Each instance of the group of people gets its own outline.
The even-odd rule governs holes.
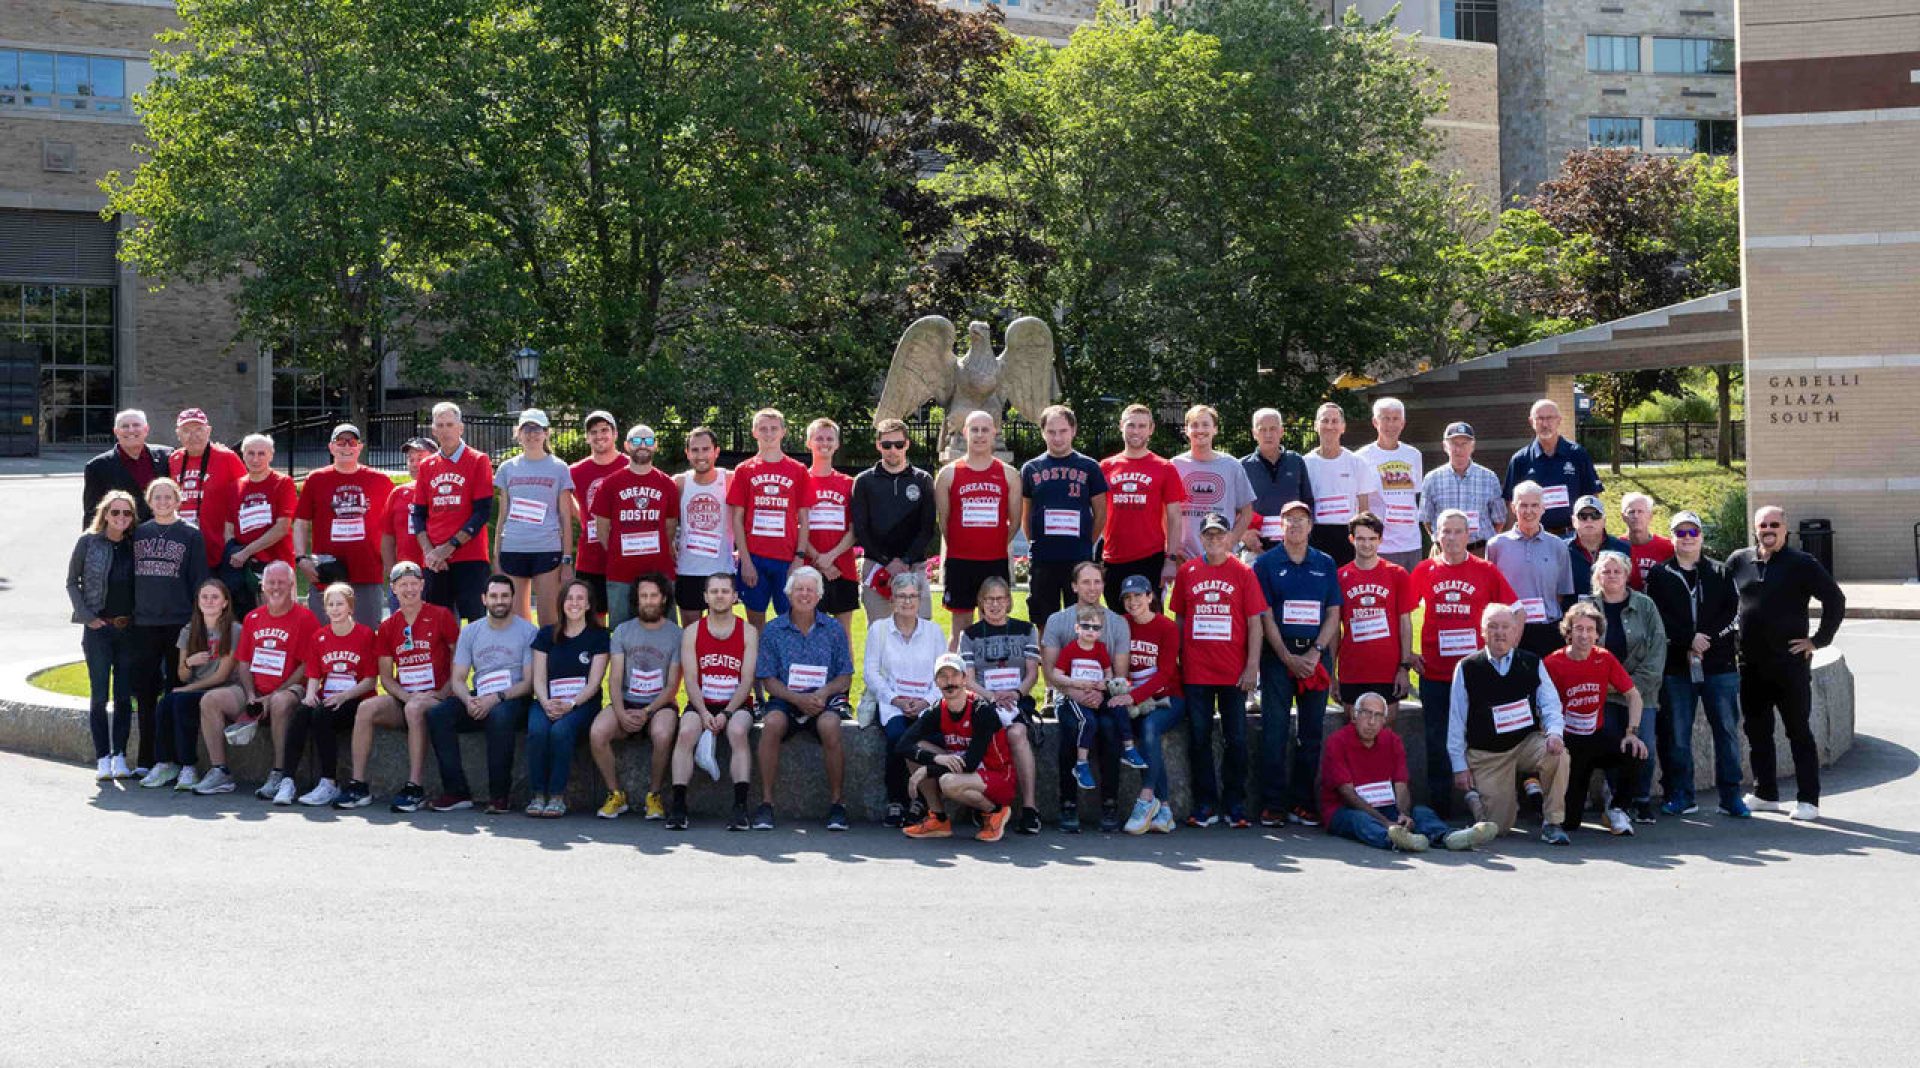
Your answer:
[[[1471,849],[1515,828],[1523,804],[1539,807],[1542,841],[1564,845],[1584,821],[1596,771],[1602,774],[1598,820],[1612,834],[1695,810],[1692,719],[1703,705],[1712,729],[1721,812],[1785,811],[1775,773],[1774,719],[1784,723],[1796,773],[1795,819],[1818,818],[1819,768],[1809,725],[1811,656],[1840,626],[1845,597],[1816,559],[1790,547],[1779,507],[1754,513],[1754,545],[1717,562],[1704,554],[1700,516],[1681,510],[1656,534],[1651,499],[1631,493],[1620,504],[1623,537],[1609,533],[1597,473],[1548,400],[1532,407],[1534,437],[1500,476],[1474,462],[1474,428],[1447,426],[1444,464],[1427,470],[1395,399],[1373,405],[1376,440],[1352,452],[1338,405],[1316,412],[1317,449],[1288,451],[1277,410],[1253,413],[1254,451],[1240,459],[1214,451],[1220,416],[1205,404],[1185,411],[1187,451],[1167,459],[1150,450],[1154,412],[1133,404],[1119,418],[1123,450],[1098,462],[1075,449],[1076,413],[1058,404],[1039,414],[1047,451],[1016,468],[1001,458],[998,420],[982,411],[965,420],[965,453],[931,473],[910,464],[904,423],[879,421],[876,464],[852,477],[834,468],[841,428],[823,417],[805,428],[810,464],[783,454],[787,420],[773,408],[754,413],[755,455],[725,470],[712,430],[690,431],[681,474],[659,470],[656,432],[595,410],[581,422],[590,454],[570,466],[550,453],[545,412],[520,414],[517,453],[497,466],[467,443],[457,405],[434,408],[431,437],[407,442],[407,483],[362,465],[358,428],[334,428],[330,464],[296,484],[272,469],[273,441],[249,434],[237,455],[214,442],[203,411],[179,413],[176,450],[150,445],[143,413],[119,413],[114,448],[92,460],[67,584],[89,669],[98,776],[207,795],[235,789],[226,754],[267,721],[275,760],[257,795],[274,803],[357,808],[373,801],[367,770],[378,728],[405,731],[409,771],[390,797],[394,811],[510,810],[516,740],[525,733],[528,816],[563,816],[574,753],[583,736],[604,789],[601,818],[630,811],[614,746],[643,736],[652,746],[643,814],[684,830],[696,767],[718,782],[726,744],[734,830],[773,828],[782,743],[804,733],[822,746],[831,830],[844,830],[845,724],[879,729],[887,743],[885,823],[915,837],[948,837],[963,816],[979,839],[1040,831],[1035,751],[1053,734],[1061,831],[1080,831],[1082,796],[1097,795],[1099,829],[1141,834],[1175,829],[1164,739],[1178,728],[1188,740],[1191,827],[1304,824],[1387,849]],[[476,796],[460,762],[459,733],[486,734],[487,790]],[[1425,758],[1409,762],[1395,719],[1418,688]],[[1014,617],[1013,558],[1023,537],[1030,563],[1026,620]],[[1257,799],[1249,800],[1248,711],[1262,713]],[[938,554],[950,632],[934,621],[926,562]],[[1755,786],[1743,796],[1737,725],[1744,713]],[[1119,797],[1122,764],[1141,773],[1130,807]],[[869,620],[861,664],[851,642],[856,608]],[[440,794],[423,789],[429,748],[438,760]],[[1330,701],[1348,721],[1322,741]],[[315,757],[306,791],[295,783],[310,746]]]

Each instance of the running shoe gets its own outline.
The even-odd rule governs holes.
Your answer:
[[[134,777],[134,773],[127,765],[124,754],[115,754],[110,759],[109,769],[112,779],[124,779]]]
[[[1125,834],[1137,836],[1145,834],[1160,810],[1161,804],[1154,798],[1138,798],[1135,803],[1128,818],[1123,827]]]
[[[472,809],[475,805],[470,795],[445,793],[434,798],[427,806],[433,811],[441,813]]]
[[[363,808],[371,804],[371,793],[367,783],[362,781],[352,780],[346,786],[339,797],[334,803],[334,808],[341,810]]]
[[[747,831],[752,826],[745,803],[737,803],[733,806],[732,814],[727,827],[728,831]]]
[[[625,792],[620,790],[614,790],[607,797],[596,813],[598,818],[612,820],[629,811],[628,798]]]
[[[102,782],[111,781],[113,778],[111,757],[101,757],[96,760],[96,782]]]
[[[751,829],[758,831],[769,831],[775,829],[775,814],[772,804],[762,802],[754,811],[751,823]]]
[[[489,800],[484,811],[486,815],[503,815],[512,813],[512,806],[509,796],[499,796]]]
[[[1015,827],[1016,832],[1023,835],[1037,835],[1042,831],[1043,825],[1041,817],[1037,809],[1029,807],[1023,807]]]
[[[1211,807],[1203,805],[1192,810],[1186,820],[1188,827],[1205,828],[1214,826],[1219,822],[1219,818]]]
[[[1606,810],[1606,820],[1610,834],[1616,836],[1630,836],[1634,835],[1633,821],[1624,810],[1617,808]]]
[[[393,798],[390,804],[390,811],[397,813],[410,813],[418,811],[426,802],[424,789],[417,783],[407,782]]]
[[[236,790],[236,785],[230,773],[223,767],[215,766],[192,788],[195,794],[201,796],[232,793]]]
[[[1077,806],[1075,802],[1066,802],[1061,805],[1060,810],[1059,829],[1062,833],[1071,834],[1080,834],[1081,828]]]
[[[1318,814],[1308,807],[1300,805],[1294,805],[1287,811],[1287,819],[1290,824],[1308,827],[1320,827],[1320,820]]]
[[[1756,794],[1748,794],[1745,798],[1745,804],[1751,813],[1770,813],[1777,814],[1787,812],[1787,807],[1783,802],[1761,798]]]
[[[1426,851],[1431,844],[1427,836],[1415,832],[1397,823],[1388,828],[1387,835],[1392,846],[1399,851],[1416,853]]]
[[[1116,802],[1103,802],[1101,810],[1100,829],[1103,833],[1111,833],[1119,831],[1121,824]]]
[[[1799,802],[1795,806],[1789,818],[1796,821],[1812,822],[1819,820],[1819,811],[1816,805],[1804,802]]]
[[[1000,841],[1003,836],[1004,829],[1011,816],[1011,808],[1002,806],[982,817],[981,825],[975,836],[976,840],[990,843]]]
[[[826,829],[830,831],[843,832],[849,830],[850,825],[847,811],[844,805],[840,803],[835,803],[830,806],[826,819]]]
[[[266,781],[253,793],[258,800],[269,801],[275,798],[281,783],[286,777],[283,771],[273,770]]]
[[[1226,826],[1236,829],[1246,829],[1253,825],[1243,806],[1235,805],[1230,807],[1225,819]]]
[[[1633,802],[1632,822],[1642,824],[1653,824],[1657,822],[1656,809],[1649,799]]]
[[[1661,811],[1670,816],[1681,816],[1694,814],[1699,811],[1699,806],[1690,798],[1670,798],[1661,805]]]
[[[1752,815],[1752,811],[1744,801],[1737,797],[1732,797],[1718,806],[1719,813],[1734,819],[1749,819]]]
[[[160,762],[138,783],[142,788],[151,789],[160,789],[170,786],[177,779],[179,772],[179,765],[169,762]]]
[[[904,806],[896,802],[891,802],[887,804],[883,820],[883,826],[891,828],[901,828],[904,823]]]
[[[1127,767],[1137,770],[1144,770],[1148,769],[1148,764],[1135,746],[1126,746],[1121,756],[1121,763]]]
[[[1170,805],[1162,803],[1159,808],[1149,828],[1154,832],[1163,834],[1172,833],[1176,822]]]
[[[297,799],[299,804],[310,807],[324,807],[333,803],[340,795],[340,790],[331,778],[321,778],[313,789]]]
[[[1076,763],[1073,769],[1073,777],[1078,788],[1084,791],[1093,791],[1097,785],[1092,768],[1089,762],[1083,760]]]
[[[272,803],[277,806],[289,806],[293,804],[298,794],[296,780],[291,776],[284,776],[280,781],[272,797]]]
[[[923,820],[904,828],[904,834],[909,837],[919,839],[942,838],[950,838],[952,833],[950,820],[942,814],[929,813]]]
[[[1263,808],[1260,812],[1258,819],[1260,826],[1267,828],[1275,828],[1283,826],[1287,823],[1287,813],[1283,810],[1268,808]]]
[[[666,812],[663,796],[657,792],[649,792],[645,795],[644,808],[644,819],[648,821],[659,821],[664,819]]]
[[[674,805],[665,819],[665,829],[672,831],[686,831],[689,827],[689,820],[687,811],[684,805]]]
[[[1540,841],[1551,846],[1565,846],[1570,844],[1570,839],[1566,831],[1560,826],[1556,824],[1545,824],[1540,835]]]
[[[178,792],[192,792],[199,781],[197,770],[191,766],[183,766],[180,771],[179,776],[173,785],[173,791]]]

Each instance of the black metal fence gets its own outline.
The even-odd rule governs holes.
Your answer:
[[[1581,423],[1578,434],[1580,444],[1588,450],[1597,464],[1611,464],[1617,451],[1621,464],[1633,465],[1716,458],[1720,432],[1718,422],[1625,423],[1620,428],[1617,442],[1612,424],[1598,421]],[[1732,460],[1744,460],[1746,444],[1744,421],[1734,420],[1731,425]]]

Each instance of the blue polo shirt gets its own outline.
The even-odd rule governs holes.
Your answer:
[[[1542,520],[1544,526],[1556,529],[1572,527],[1572,503],[1585,495],[1599,495],[1604,487],[1585,448],[1562,436],[1557,442],[1554,454],[1550,457],[1543,452],[1537,438],[1514,454],[1507,469],[1503,490],[1508,502],[1512,500],[1515,486],[1529,479],[1543,487],[1550,499]],[[1553,500],[1562,490],[1565,499]]]
[[[1318,638],[1326,608],[1339,609],[1342,599],[1336,562],[1327,554],[1309,546],[1303,560],[1298,563],[1288,556],[1285,546],[1279,545],[1255,558],[1252,568],[1289,648],[1297,652],[1305,650]],[[1309,606],[1317,606],[1320,611],[1309,614]]]
[[[788,615],[781,615],[769,621],[762,630],[759,640],[755,676],[761,679],[777,679],[797,693],[809,693],[822,688],[827,681],[854,672],[850,644],[846,633],[835,618],[823,612],[816,612],[812,628],[803,635]],[[791,669],[796,665],[814,669],[824,669],[825,674],[817,683],[796,685],[790,678]]]
[[[1094,536],[1092,506],[1095,497],[1108,492],[1108,485],[1097,461],[1075,450],[1063,459],[1044,454],[1026,462],[1020,469],[1022,494],[1031,501],[1029,523],[1031,560],[1053,562],[1076,562],[1092,559]]]

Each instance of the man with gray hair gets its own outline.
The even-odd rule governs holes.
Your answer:
[[[1322,821],[1329,833],[1383,849],[1423,852],[1436,842],[1451,851],[1466,851],[1497,838],[1498,826],[1486,820],[1456,831],[1427,806],[1412,804],[1405,747],[1397,733],[1387,726],[1388,703],[1379,693],[1363,693],[1354,703],[1351,722],[1337,730],[1326,742],[1320,762],[1319,803]]]
[[[1589,454],[1579,444],[1561,437],[1562,414],[1556,402],[1544,398],[1535,402],[1530,411],[1529,421],[1536,439],[1516,452],[1510,461],[1503,484],[1510,500],[1521,482],[1531,481],[1542,487],[1544,511],[1543,525],[1557,536],[1564,537],[1571,528],[1572,502],[1583,496],[1600,494],[1604,488]]]
[[[1400,440],[1406,421],[1404,403],[1394,397],[1383,397],[1374,402],[1371,419],[1377,434],[1377,440],[1359,449],[1355,455],[1375,469],[1386,511],[1378,516],[1386,527],[1379,549],[1379,556],[1409,571],[1423,558],[1418,494],[1423,482],[1423,461],[1419,449]]]
[[[1487,558],[1506,578],[1518,597],[1516,607],[1524,613],[1525,631],[1519,644],[1541,658],[1565,644],[1557,626],[1563,610],[1579,592],[1574,585],[1573,570],[1567,543],[1543,528],[1544,498],[1542,486],[1525,480],[1514,488],[1513,503],[1515,526],[1489,540]]]
[[[208,486],[203,503],[207,516],[220,518],[221,529],[203,529],[203,537],[215,539],[222,544],[219,575],[231,589],[237,614],[253,608],[262,567],[275,562],[295,563],[295,549],[290,533],[299,500],[293,478],[272,469],[276,446],[270,437],[256,433],[244,437],[240,452],[246,474],[240,479]]]
[[[1312,508],[1314,503],[1311,479],[1303,456],[1283,446],[1283,422],[1279,410],[1267,406],[1254,412],[1251,421],[1256,448],[1240,460],[1254,492],[1253,519],[1243,534],[1241,548],[1254,557],[1278,545],[1284,536],[1283,506],[1297,500]]]
[[[1541,840],[1550,845],[1566,845],[1570,841],[1563,827],[1564,801],[1562,785],[1569,771],[1569,758],[1564,744],[1562,708],[1557,691],[1537,656],[1517,647],[1523,610],[1511,605],[1491,604],[1483,611],[1481,623],[1485,646],[1460,661],[1453,678],[1446,743],[1457,787],[1471,798],[1476,790],[1487,815],[1502,835],[1512,829],[1518,817],[1516,773],[1537,774],[1544,794]]]
[[[1647,494],[1635,491],[1623,495],[1620,508],[1627,528],[1628,553],[1632,565],[1629,572],[1630,587],[1645,591],[1648,576],[1652,570],[1673,557],[1675,550],[1672,540],[1652,532],[1653,500]]]
[[[782,741],[802,733],[813,733],[822,747],[830,803],[826,819],[827,830],[848,830],[847,813],[843,803],[844,753],[841,725],[854,712],[848,698],[854,669],[849,636],[833,616],[819,612],[826,584],[821,571],[803,563],[789,570],[784,588],[790,611],[774,618],[761,629],[754,673],[767,698],[759,707],[762,727],[758,747],[762,801],[752,818],[753,830],[772,830],[775,824],[774,803]]]
[[[152,519],[152,513],[145,500],[145,489],[155,478],[168,475],[170,448],[148,444],[149,426],[145,413],[137,409],[126,409],[115,416],[113,431],[117,445],[89,460],[85,466],[83,480],[83,527],[91,523],[99,501],[108,491],[118,489],[128,492],[136,502],[136,523]]]
[[[1505,496],[1498,475],[1474,461],[1475,433],[1471,423],[1456,421],[1446,427],[1442,441],[1449,462],[1428,472],[1422,480],[1420,495],[1420,519],[1426,526],[1433,542],[1440,542],[1440,516],[1447,510],[1459,510],[1468,520],[1467,551],[1484,554],[1486,542],[1508,522]]]
[[[432,436],[438,450],[423,461],[412,504],[417,540],[424,562],[427,601],[456,611],[468,623],[485,615],[483,595],[491,570],[488,532],[493,516],[494,476],[489,457],[465,444],[462,410],[451,402],[441,402],[432,409]]]

